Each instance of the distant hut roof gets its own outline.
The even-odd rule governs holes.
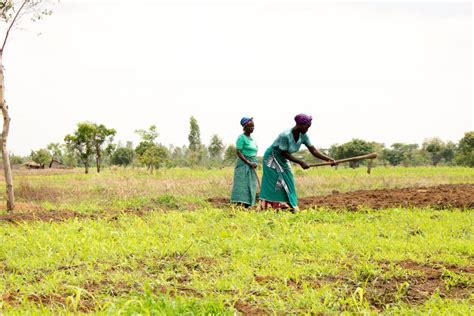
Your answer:
[[[30,161],[26,162],[22,165],[30,169],[40,169],[41,167],[41,165],[33,161]]]

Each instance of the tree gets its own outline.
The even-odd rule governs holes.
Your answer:
[[[48,164],[49,165],[52,159],[52,156],[50,152],[46,149],[39,149],[39,150],[31,152],[30,156],[33,161],[39,164],[42,169],[44,169],[45,165]]]
[[[142,156],[148,148],[152,147],[155,143],[154,142],[142,141],[141,141],[137,147],[136,146],[135,151],[138,157]]]
[[[112,155],[111,160],[112,164],[121,166],[126,167],[132,163],[134,156],[135,152],[134,152],[133,148],[127,147],[118,147]]]
[[[142,139],[142,140],[139,144],[135,149],[135,151],[139,157],[143,155],[148,148],[154,144],[159,135],[157,131],[157,129],[156,125],[151,125],[148,130],[146,130],[140,129],[135,131],[135,133],[139,134]]]
[[[116,133],[115,129],[111,129],[107,128],[102,124],[98,125],[97,124],[93,124],[94,131],[93,136],[93,143],[95,151],[96,163],[97,172],[100,173],[102,160],[104,155],[109,155],[113,152],[114,146],[112,143],[114,137]]]
[[[456,150],[455,160],[458,165],[462,165],[472,167],[474,167],[474,131],[470,131],[465,133],[463,138],[459,142],[457,152]]]
[[[189,150],[187,153],[187,157],[188,161],[191,166],[199,164],[202,160],[205,153],[205,151],[201,142],[200,135],[200,129],[197,120],[191,115],[190,122],[190,131],[188,136],[189,146]]]
[[[400,148],[402,152],[402,164],[406,167],[410,165],[417,165],[425,159],[421,158],[420,159],[420,154],[419,145],[417,144],[402,144]]]
[[[381,151],[380,159],[388,162],[391,166],[396,166],[401,164],[405,166],[412,165],[418,165],[426,163],[426,159],[422,152],[419,149],[419,144],[411,144],[395,143],[390,146],[392,148],[386,148]]]
[[[23,157],[12,154],[10,154],[10,163],[13,165],[20,165],[24,163],[25,163],[26,159]]]
[[[156,140],[159,135],[154,124],[147,130],[135,130],[141,136],[142,140],[135,150],[137,154],[139,161],[147,167],[152,173],[154,169],[157,169],[164,165],[168,157],[168,152],[167,148],[162,145],[157,143]]]
[[[76,151],[67,144],[62,144],[61,147],[63,153],[62,158],[62,163],[66,166],[72,167],[76,167],[79,166],[78,160],[79,161],[80,160],[78,156]]]
[[[387,161],[390,165],[395,166],[399,165],[403,159],[403,158],[402,154],[393,149],[392,149],[387,148],[383,149],[379,157],[380,160]]]
[[[217,134],[214,134],[211,139],[211,142],[208,149],[210,157],[213,162],[219,162],[222,160],[222,156],[224,151],[224,147],[223,142],[219,137]]]
[[[201,148],[200,129],[197,120],[192,116],[191,115],[190,122],[190,131],[188,136],[189,144],[189,149],[192,151],[197,151]]]
[[[92,156],[93,158],[95,148],[94,143],[95,128],[93,123],[87,122],[77,123],[77,130],[71,135],[66,135],[64,139],[68,148],[75,152],[85,168],[85,173],[88,174],[89,172],[89,167]]]
[[[152,143],[144,152],[139,158],[140,162],[144,164],[151,173],[153,173],[153,170],[161,167],[165,163],[168,156],[167,148],[161,145]]]
[[[144,142],[153,143],[155,142],[159,135],[156,125],[151,125],[149,129],[147,130],[140,129],[135,131],[135,133],[139,134],[139,135],[142,139]]]
[[[7,194],[7,211],[13,211],[15,206],[13,184],[9,154],[7,147],[7,141],[9,133],[10,123],[9,109],[5,100],[4,68],[3,63],[3,57],[8,40],[13,29],[17,26],[19,21],[22,17],[29,16],[33,21],[37,20],[46,15],[50,15],[52,11],[47,9],[48,1],[34,0],[24,0],[20,1],[6,0],[0,0],[0,21],[2,32],[4,29],[3,41],[0,48],[0,108],[3,118],[3,126],[0,141],[0,146],[2,153],[2,158]]]
[[[49,164],[49,168],[51,168],[53,163],[55,160],[59,162],[63,163],[63,153],[61,144],[57,143],[51,143],[47,145],[47,151],[48,149],[51,155],[51,159]]]
[[[226,149],[224,155],[224,164],[227,165],[231,165],[235,162],[237,158],[236,153],[236,147],[233,145],[229,145]]]
[[[357,156],[364,155],[373,152],[374,144],[360,139],[352,139],[351,141],[341,145],[340,146],[334,145],[329,149],[330,154],[337,160]],[[355,168],[359,166],[360,161],[350,161],[349,164],[351,168]]]
[[[445,146],[444,142],[440,139],[436,137],[435,138],[431,138],[424,141],[422,147],[425,152],[427,152],[431,160],[432,164],[436,167],[442,158],[442,154],[445,148]]]
[[[169,149],[168,150],[170,154],[170,158],[169,163],[170,161],[170,166],[174,167],[178,166],[182,167],[184,166],[188,166],[189,164],[186,158],[187,156],[188,149],[186,146],[178,147],[171,145]]]
[[[452,164],[453,161],[457,150],[457,145],[454,143],[450,141],[446,142],[441,154],[442,159],[447,163],[445,164]]]

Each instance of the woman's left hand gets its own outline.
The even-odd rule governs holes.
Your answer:
[[[331,162],[331,166],[336,166],[337,164],[336,160],[335,159],[328,157],[329,158],[328,161],[329,162]]]

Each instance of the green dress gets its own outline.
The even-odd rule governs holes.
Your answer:
[[[256,204],[256,198],[257,176],[255,170],[252,168],[239,158],[237,161],[234,171],[233,186],[231,196],[231,202],[238,203],[243,203],[252,206]],[[256,163],[258,161],[256,155],[258,150],[258,146],[252,137],[248,137],[244,134],[241,134],[236,141],[236,149],[241,151],[241,152],[248,160]]]
[[[269,148],[265,152],[263,160],[263,174],[261,186],[260,199],[272,202],[285,202],[290,204],[293,208],[297,208],[297,198],[294,179],[291,168],[290,162],[282,155],[282,151],[286,151],[292,154],[298,152],[303,143],[309,148],[311,145],[308,135],[300,133],[298,141],[296,143],[290,128],[281,133]]]

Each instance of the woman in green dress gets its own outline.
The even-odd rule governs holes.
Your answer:
[[[300,114],[295,117],[296,125],[292,128],[283,131],[266,151],[263,160],[263,174],[261,186],[260,197],[262,201],[261,207],[265,210],[267,206],[278,207],[287,203],[292,210],[297,210],[297,198],[294,179],[291,169],[290,161],[298,164],[304,169],[308,169],[309,165],[305,162],[291,155],[299,151],[301,145],[304,144],[314,157],[327,161],[333,161],[335,160],[325,155],[312,145],[306,133],[311,125],[312,117],[305,114]]]
[[[258,147],[251,135],[254,130],[254,125],[253,118],[243,117],[240,122],[243,128],[243,133],[238,138],[236,142],[236,153],[238,158],[234,172],[233,184],[231,196],[231,202],[239,204],[248,207],[256,205],[256,198],[257,176],[256,172],[257,164],[257,153]]]

